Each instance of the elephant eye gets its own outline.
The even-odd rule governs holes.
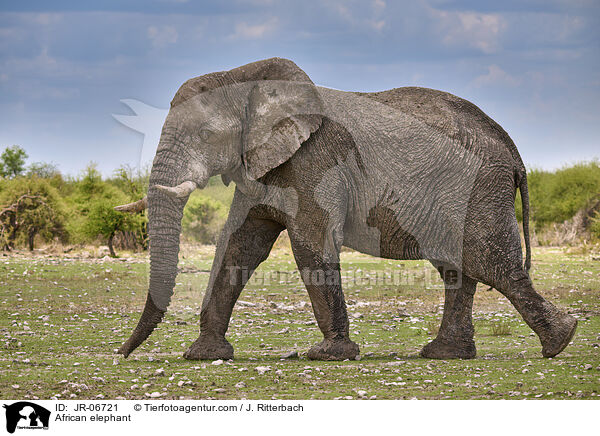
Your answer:
[[[213,133],[211,130],[207,129],[201,129],[199,133],[200,139],[204,142],[208,141],[213,135]]]

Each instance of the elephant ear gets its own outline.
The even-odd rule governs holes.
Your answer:
[[[251,180],[256,180],[272,169],[280,165],[289,159],[321,124],[323,112],[323,105],[317,89],[313,83],[271,80],[256,83],[250,91],[246,108],[243,138],[243,160],[247,177]]]

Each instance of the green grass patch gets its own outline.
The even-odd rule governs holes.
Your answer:
[[[146,296],[148,267],[145,253],[114,259],[94,259],[71,253],[60,257],[15,255],[0,257],[0,361],[1,367],[0,390],[3,398],[78,399],[112,398],[143,399],[154,393],[164,399],[194,398],[199,399],[311,399],[358,398],[358,390],[367,391],[366,397],[379,399],[596,398],[600,389],[600,262],[590,255],[568,254],[558,249],[535,249],[532,275],[537,289],[550,301],[579,318],[579,329],[571,345],[555,359],[542,359],[539,341],[503,296],[480,285],[475,297],[474,323],[478,358],[470,361],[438,361],[419,358],[418,351],[436,335],[443,307],[443,290],[434,270],[424,262],[400,262],[376,259],[353,252],[342,252],[342,270],[352,338],[361,346],[361,361],[317,362],[306,360],[305,351],[322,338],[290,252],[285,248],[276,250],[257,272],[258,280],[251,280],[235,307],[227,337],[236,351],[232,362],[193,362],[182,359],[183,352],[197,338],[200,307],[209,274],[214,247],[183,247],[173,303],[162,325],[127,360],[113,353],[134,329]],[[298,351],[298,359],[280,360],[281,354]],[[392,279],[400,271],[399,280]]]

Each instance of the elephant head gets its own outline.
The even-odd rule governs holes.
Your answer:
[[[221,174],[226,184],[233,179],[239,187],[260,185],[258,179],[290,158],[302,144],[321,124],[322,107],[317,89],[306,74],[291,61],[275,58],[253,63],[225,72],[213,73],[189,80],[182,85],[171,102],[171,107],[164,124],[151,172],[147,197],[135,203],[117,207],[117,210],[133,212],[148,208],[150,248],[150,280],[146,304],[137,326],[131,336],[118,351],[126,357],[149,336],[164,316],[172,296],[176,278],[182,215],[188,196],[197,188],[203,188],[211,176]]]

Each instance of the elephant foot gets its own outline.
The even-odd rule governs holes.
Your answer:
[[[420,352],[420,356],[426,358],[446,360],[453,359],[473,359],[476,355],[476,349],[474,341],[461,342],[441,339],[438,337],[424,347]]]
[[[310,348],[307,354],[307,357],[312,360],[321,360],[330,361],[334,360],[339,361],[349,359],[353,360],[358,356],[360,352],[357,344],[348,339],[338,340],[326,339]]]
[[[550,332],[546,335],[540,335],[540,339],[542,344],[542,356],[549,358],[557,355],[567,347],[575,333],[577,325],[577,320],[573,317],[567,314],[561,313],[558,320],[553,325]]]
[[[188,349],[184,354],[183,357],[189,360],[219,360],[217,359],[228,360],[233,359],[234,355],[234,351],[232,345],[223,337],[219,338],[211,337],[206,337],[200,336]]]

